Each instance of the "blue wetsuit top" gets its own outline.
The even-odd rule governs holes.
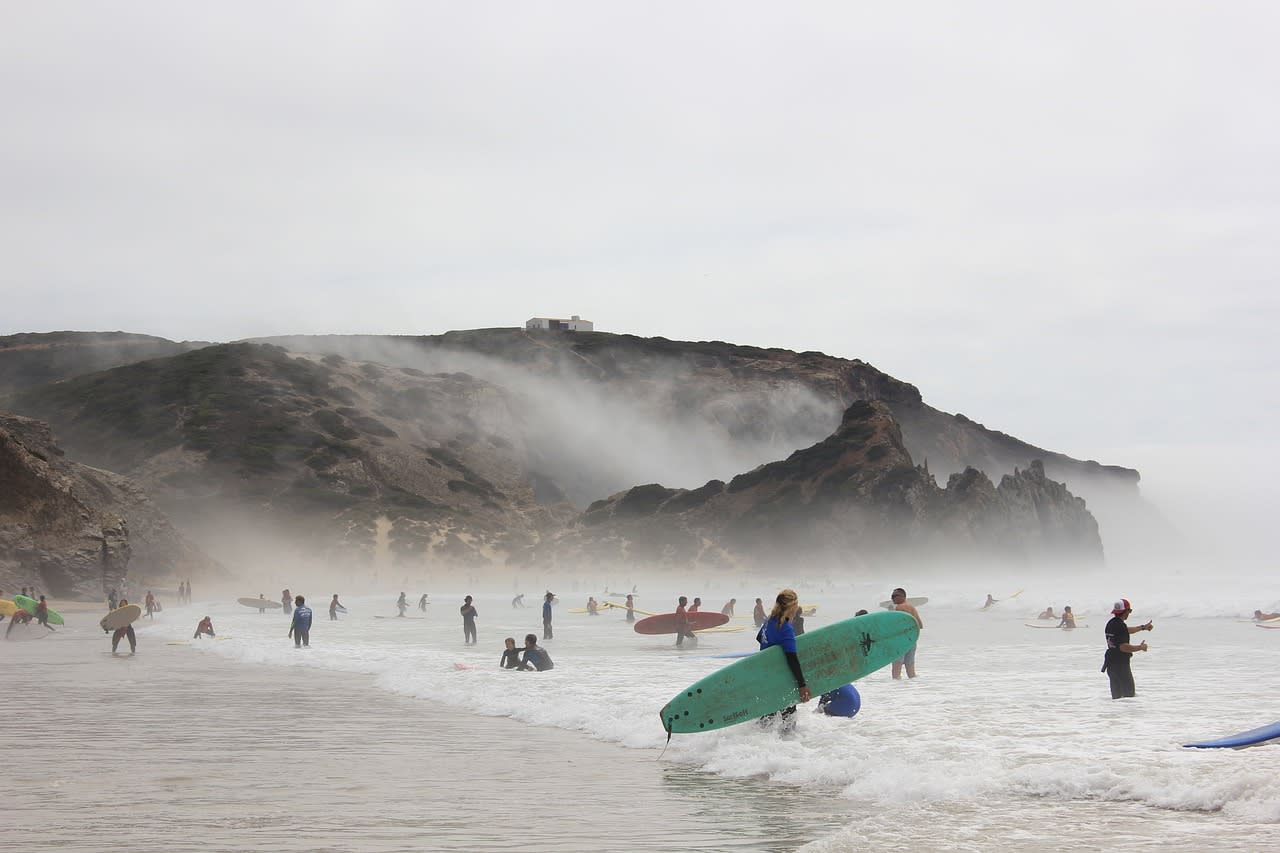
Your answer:
[[[795,678],[799,687],[807,686],[797,655],[796,637],[793,627],[788,620],[779,625],[776,620],[770,618],[765,622],[757,636],[761,650],[777,645],[782,648],[788,665]]]
[[[526,668],[531,665],[539,671],[551,670],[554,666],[549,655],[545,649],[536,646],[532,648],[525,648],[523,651],[523,663]]]
[[[293,615],[292,627],[296,629],[305,630],[309,631],[312,624],[312,612],[311,608],[305,605],[301,605],[294,610]]]
[[[550,622],[552,619],[552,603],[548,600],[544,600],[542,612],[542,617],[544,622]]]
[[[852,684],[847,684],[820,696],[819,706],[826,714],[834,716],[851,717],[857,714],[860,709],[861,701],[860,696]]]

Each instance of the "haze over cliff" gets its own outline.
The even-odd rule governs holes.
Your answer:
[[[1072,459],[928,406],[917,389],[859,360],[714,342],[680,342],[623,335],[484,329],[421,337],[302,336],[199,347],[75,376],[95,365],[89,350],[75,357],[76,334],[62,334],[57,367],[32,361],[32,349],[0,346],[0,375],[10,378],[1,406],[48,422],[73,459],[132,477],[200,546],[235,570],[278,561],[359,570],[503,572],[519,566],[575,567],[594,561],[669,567],[756,568],[787,560],[848,572],[888,559],[1098,563],[1107,537],[1080,496],[1140,507],[1137,471]],[[63,381],[32,385],[30,372],[41,378],[59,372]]]

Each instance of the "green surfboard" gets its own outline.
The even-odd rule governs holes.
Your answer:
[[[667,733],[693,733],[727,727],[781,710],[799,702],[799,691],[781,648],[774,646],[724,667],[681,691],[659,712]],[[890,611],[867,614],[811,631],[797,637],[797,652],[807,684],[814,697],[872,673],[899,658],[916,643],[920,631],[914,619],[905,612]]]
[[[13,601],[20,607],[30,613],[34,616],[38,601],[29,597],[21,595],[15,595]],[[51,608],[48,611],[48,623],[55,625],[61,625],[65,624],[63,617]]]

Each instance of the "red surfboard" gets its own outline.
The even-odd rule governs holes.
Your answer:
[[[668,613],[651,616],[636,622],[633,627],[637,633],[651,635],[677,633],[681,624],[680,617],[675,613]],[[692,631],[697,631],[716,627],[723,625],[729,621],[729,616],[720,613],[707,611],[698,611],[684,614]]]

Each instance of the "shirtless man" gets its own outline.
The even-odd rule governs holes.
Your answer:
[[[910,680],[916,677],[915,665],[916,645],[913,645],[902,657],[892,663],[892,677],[896,680],[900,680],[903,668],[905,665],[907,676]],[[909,613],[915,620],[919,628],[923,629],[923,624],[917,609],[907,602],[906,591],[902,588],[896,588],[891,595],[895,610]]]

